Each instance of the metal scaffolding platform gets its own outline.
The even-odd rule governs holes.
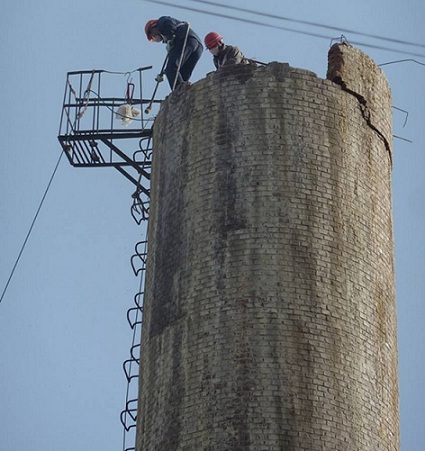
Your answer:
[[[153,119],[144,117],[144,106],[150,103],[150,99],[144,99],[142,92],[142,74],[152,66],[137,69],[129,73],[120,73],[101,70],[91,70],[68,72],[63,102],[58,139],[71,165],[75,167],[114,167],[138,188],[144,190],[143,178],[149,178],[146,170],[150,162],[146,161],[146,152],[151,142]],[[123,96],[115,96],[120,89]]]

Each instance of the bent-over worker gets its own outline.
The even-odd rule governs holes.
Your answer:
[[[167,44],[168,60],[164,72],[168,80],[171,89],[175,89],[180,84],[189,80],[196,65],[202,54],[203,48],[201,41],[198,35],[194,32],[189,23],[178,20],[169,16],[163,16],[158,19],[148,21],[145,26],[145,32],[148,40],[152,42],[162,42]]]

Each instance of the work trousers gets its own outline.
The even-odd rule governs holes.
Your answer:
[[[168,54],[168,61],[165,70],[165,74],[172,90],[176,78],[175,88],[176,87],[183,82],[189,80],[195,67],[201,56],[203,51],[203,47],[198,40],[188,35],[185,47],[184,46],[184,39],[178,39],[173,45]],[[179,73],[176,72],[180,63],[180,68]]]

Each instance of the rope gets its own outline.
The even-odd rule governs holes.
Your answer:
[[[190,24],[188,22],[187,24],[187,28],[185,37],[183,45],[182,50],[180,57],[179,62],[177,69],[176,75],[174,80],[172,89],[174,92],[174,90],[176,86],[177,80],[179,76],[181,66],[187,42],[189,32],[190,28]]]
[[[54,177],[56,173],[60,162],[64,152],[62,151],[57,162],[49,181],[38,208],[32,222],[23,244],[13,267],[2,294],[0,300],[0,304],[4,297],[17,266],[22,255],[27,242],[32,231],[43,204],[51,185]]]
[[[84,93],[85,101],[84,105],[82,107],[77,115],[77,119],[78,119],[82,118],[85,113],[85,112],[87,109],[90,98],[91,87],[93,80],[95,72],[94,70],[93,70],[89,81],[86,89]]]

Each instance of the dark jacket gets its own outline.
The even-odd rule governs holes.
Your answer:
[[[194,69],[202,54],[203,46],[199,36],[195,33],[187,22],[183,22],[168,16],[161,16],[157,22],[157,29],[167,43],[168,60],[164,72],[172,89],[189,80]]]
[[[245,57],[238,47],[234,46],[227,45],[223,45],[218,54],[213,57],[213,63],[217,69],[221,67],[230,65],[235,64],[248,64],[249,62]]]
[[[188,40],[190,38],[197,40],[202,46],[202,43],[199,37],[193,30],[187,22],[180,21],[176,19],[169,16],[163,16],[158,19],[157,24],[157,28],[160,34],[165,37],[167,41],[173,42],[173,44],[177,44],[178,41],[184,41],[187,31],[187,27],[189,26]]]

